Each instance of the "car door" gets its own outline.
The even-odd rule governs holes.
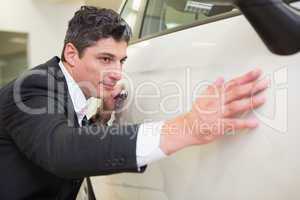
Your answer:
[[[244,116],[256,116],[260,121],[260,126],[256,130],[232,133],[212,144],[188,148],[158,162],[150,164],[144,174],[123,174],[93,178],[92,181],[96,195],[100,199],[170,199],[174,200],[191,199],[217,200],[221,199],[242,200],[263,200],[267,199],[280,200],[285,199],[296,200],[300,198],[299,188],[300,184],[300,162],[298,158],[300,153],[299,117],[300,105],[299,81],[300,71],[300,53],[287,56],[278,56],[269,51],[247,20],[236,8],[225,5],[218,5],[203,3],[199,1],[165,0],[154,0],[148,1],[128,0],[121,14],[133,26],[134,40],[130,45],[128,51],[128,60],[124,69],[125,83],[130,95],[120,118],[120,123],[138,123],[165,120],[174,117],[190,110],[193,101],[207,85],[211,83],[218,77],[223,76],[226,80],[258,67],[264,71],[264,77],[268,77],[271,81],[267,93],[267,101],[266,105],[254,112],[245,114]],[[300,2],[294,2],[293,5],[296,13]]]

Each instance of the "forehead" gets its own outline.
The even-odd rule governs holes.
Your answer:
[[[116,56],[117,57],[122,57],[126,56],[126,52],[128,44],[124,41],[117,41],[112,38],[105,38],[97,41],[94,45],[87,48],[87,51],[91,52],[89,53],[97,54],[108,53]]]

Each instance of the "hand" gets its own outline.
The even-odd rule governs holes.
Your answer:
[[[245,129],[252,129],[258,127],[258,121],[255,119],[244,119],[240,117],[241,114],[257,108],[265,103],[265,97],[259,93],[263,91],[268,87],[269,81],[265,79],[258,81],[262,71],[257,69],[250,72],[242,76],[225,83],[222,78],[217,79],[214,84],[210,85],[202,95],[195,100],[191,111],[181,116],[169,121],[167,121],[163,127],[163,133],[160,146],[167,155],[187,146],[211,143],[228,132],[233,132]]]
[[[115,111],[116,107],[116,101],[115,97],[119,95],[120,93],[124,88],[124,86],[122,85],[116,85],[114,89],[112,90],[108,96],[102,99],[102,106],[97,109],[96,115],[92,117],[92,121],[95,122],[99,122],[102,124],[107,124],[107,123],[110,119],[113,111]]]

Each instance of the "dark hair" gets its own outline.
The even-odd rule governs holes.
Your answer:
[[[128,43],[132,35],[131,30],[128,24],[121,18],[119,14],[112,10],[111,9],[99,8],[91,6],[82,6],[75,14],[69,22],[64,42],[64,45],[61,57],[61,61],[65,61],[64,54],[64,50],[67,43],[72,43],[78,50],[80,57],[86,48],[95,44],[98,40],[112,37],[117,41],[125,41]]]

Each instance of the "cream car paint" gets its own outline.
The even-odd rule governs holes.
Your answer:
[[[224,199],[237,200],[281,200],[285,199],[294,200],[300,199],[299,189],[300,185],[300,140],[299,125],[300,95],[299,90],[300,78],[300,53],[290,56],[278,56],[270,53],[246,19],[242,15],[163,35],[131,45],[128,50],[128,60],[126,64],[125,71],[129,78],[127,85],[130,103],[129,108],[122,113],[121,123],[136,123],[165,120],[176,116],[189,110],[194,97],[198,95],[205,85],[222,76],[227,80],[257,67],[261,68],[271,81],[267,94],[267,103],[255,112],[246,115],[254,115],[260,119],[260,127],[255,130],[242,132],[227,136],[211,144],[188,148],[160,161],[150,164],[144,174],[123,174],[108,176],[93,177],[92,181],[97,198],[104,199],[144,200],[148,199],[173,200],[191,199],[216,200]]]

